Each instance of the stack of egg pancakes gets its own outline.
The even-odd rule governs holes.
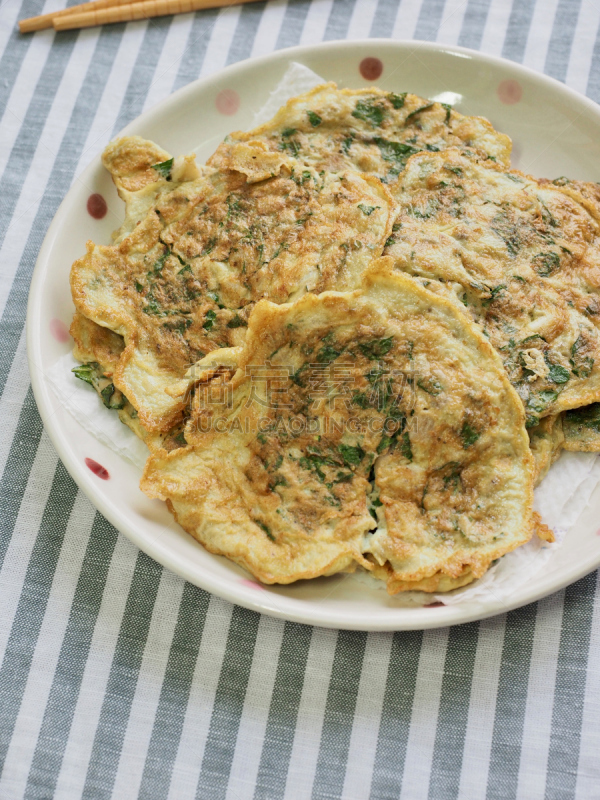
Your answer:
[[[88,243],[86,254],[71,267],[76,370],[151,450],[140,486],[147,495],[165,500],[178,522],[211,552],[229,557],[265,583],[285,583],[360,568],[387,582],[388,591],[449,591],[480,577],[495,560],[535,536],[553,538],[532,508],[534,487],[563,449],[600,452],[600,186],[579,181],[536,179],[510,168],[511,141],[482,118],[463,116],[445,104],[374,89],[349,91],[328,83],[289,101],[271,121],[254,130],[230,134],[204,166],[135,136],[110,143],[102,158],[126,204],[126,217],[111,246]]]

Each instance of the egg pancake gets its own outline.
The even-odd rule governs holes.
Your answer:
[[[452,146],[468,148],[506,167],[510,164],[511,141],[506,135],[498,133],[485,118],[461,115],[446,104],[430,101],[409,93],[396,94],[373,88],[358,90],[338,89],[335,83],[327,83],[288,101],[269,122],[248,132],[237,132],[229,134],[207,163],[215,168],[228,169],[233,162],[250,174],[255,168],[247,157],[247,149],[262,145],[267,156],[272,159],[285,155],[318,171],[342,171],[350,169],[377,176],[386,183],[394,184],[411,155],[420,151],[440,151]]]
[[[538,256],[533,267],[546,282],[554,286],[570,305],[585,315],[596,327],[600,327],[600,186],[592,183],[559,179],[559,183],[546,181],[536,181],[530,177],[514,173],[529,183],[527,193],[534,193],[544,213],[543,226],[550,247],[545,249],[544,257]],[[586,353],[579,352],[579,345],[572,354],[575,362],[585,360]],[[580,363],[578,369],[583,369]]]
[[[413,279],[392,270],[392,259],[380,259],[365,275],[360,289],[347,293],[308,294],[291,304],[257,303],[249,319],[246,339],[218,372],[215,352],[195,365],[190,419],[184,434],[189,445],[171,453],[159,452],[150,456],[140,485],[147,494],[167,501],[178,522],[211,552],[225,555],[266,583],[286,583],[361,566],[386,578],[390,591],[415,587],[428,591],[454,587],[480,576],[493,560],[530,539],[535,526],[532,513],[533,463],[525,430],[523,406],[509,381],[497,354],[479,330],[454,303],[419,286]]]
[[[564,441],[563,445],[564,449],[575,451],[600,452],[600,434],[597,429],[598,406],[594,404],[567,413],[563,417]],[[600,223],[600,184],[563,177],[550,181],[541,179],[540,184],[557,188],[587,210],[596,222]],[[583,291],[578,298],[596,324],[600,323],[598,317],[597,292],[600,281],[600,272],[598,260],[598,252],[596,248],[589,248],[585,254],[583,268],[577,269],[577,277]]]
[[[243,340],[251,305],[263,297],[280,304],[308,292],[353,288],[372,259],[380,254],[390,233],[395,204],[389,192],[378,179],[351,172],[320,174],[310,167],[297,172],[284,158],[271,165],[271,176],[256,182],[237,170],[203,170],[195,179],[187,180],[193,166],[185,160],[176,174],[177,161],[168,160],[146,170],[146,162],[169,155],[148,141],[145,160],[143,140],[135,136],[112,145],[119,155],[104,160],[113,171],[128,206],[125,231],[118,232],[111,247],[88,243],[87,255],[75,262],[71,271],[71,289],[76,308],[84,316],[124,338],[125,347],[114,370],[114,384],[138,411],[141,424],[149,431],[165,432],[179,419],[184,408],[164,391],[202,356],[218,348],[234,346]],[[135,165],[141,166],[142,178],[135,179]],[[131,169],[127,165],[127,150],[131,151]]]
[[[534,178],[468,156],[454,147],[442,153],[424,153],[413,156],[394,190],[401,208],[384,253],[395,258],[396,267],[416,277],[431,289],[451,295],[467,309],[500,354],[510,379],[525,403],[528,426],[533,427],[543,417],[600,399],[600,338],[593,314],[599,298],[591,277],[583,281],[586,260],[592,260],[597,252],[597,224],[584,207],[553,186],[540,186]]]

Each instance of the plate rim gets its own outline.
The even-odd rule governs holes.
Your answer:
[[[224,583],[221,578],[210,575],[197,576],[152,538],[144,538],[107,503],[98,480],[73,455],[59,426],[48,415],[50,388],[41,370],[30,369],[31,385],[43,425],[67,471],[92,504],[111,524],[137,547],[166,568],[193,584],[221,598],[251,610],[281,619],[319,627],[371,631],[424,630],[481,620],[527,605],[553,593],[582,578],[600,566],[600,556],[541,582],[535,590],[524,588],[516,600],[485,602],[474,598],[471,610],[461,604],[435,607],[397,608],[403,617],[408,611],[412,618],[395,621],[388,613],[381,621],[376,618],[367,620],[348,618],[348,611],[331,610],[323,612],[315,601],[303,611],[280,607],[266,599],[280,596],[257,591],[242,584]],[[297,61],[318,51],[359,48],[412,49],[416,51],[440,53],[465,58],[492,66],[546,85],[551,90],[584,106],[600,122],[600,107],[590,99],[553,78],[518,63],[463,47],[418,40],[400,40],[381,38],[335,40],[277,50],[262,56],[243,60],[187,84],[147,109],[111,138],[137,133],[158,110],[167,111],[171,105],[178,105],[199,91],[209,90],[211,86],[244,71],[250,66],[259,68],[282,60]],[[75,178],[58,208],[45,236],[37,257],[30,284],[25,327],[28,364],[40,363],[40,318],[34,312],[41,299],[45,275],[44,266],[48,261],[66,212],[67,200],[75,185]],[[78,176],[83,182],[97,169],[100,155],[96,155]]]

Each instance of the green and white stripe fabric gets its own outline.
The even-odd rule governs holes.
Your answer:
[[[478,623],[435,631],[381,634],[327,630],[278,621],[231,605],[183,582],[137,550],[92,508],[59,461],[43,428],[29,385],[24,326],[29,281],[40,244],[59,203],[80,172],[122,126],[175,89],[239,60],[289,46],[342,38],[386,37],[423,39],[480,49],[539,69],[600,101],[600,3],[596,0],[280,0],[78,32],[20,37],[14,29],[17,19],[59,8],[62,0],[5,0],[0,6],[0,520],[0,799],[5,800],[91,799],[206,800],[367,800],[600,799],[600,596],[597,573],[536,604]]]

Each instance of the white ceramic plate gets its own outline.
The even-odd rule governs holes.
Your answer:
[[[48,385],[47,371],[72,346],[65,334],[73,312],[68,280],[71,262],[84,252],[86,239],[109,243],[111,231],[121,224],[124,208],[97,157],[72,187],[60,207],[42,246],[32,281],[27,318],[28,351],[33,388],[43,421],[61,458],[76,482],[105,517],[151,557],[191,582],[230,601],[278,617],[328,627],[373,630],[417,629],[444,626],[483,618],[529,603],[582,577],[600,564],[600,538],[597,534],[600,489],[546,567],[506,600],[473,600],[456,605],[407,608],[363,578],[344,576],[300,582],[286,587],[261,587],[237,566],[206,551],[174,523],[164,504],[147,499],[138,488],[139,471],[89,434],[61,406]],[[497,129],[509,134],[514,141],[513,165],[533,174],[553,178],[561,175],[600,181],[600,107],[553,80],[506,61],[487,57],[472,51],[424,43],[371,40],[362,42],[334,42],[312,47],[290,49],[232,66],[215,75],[188,85],[134,121],[122,132],[151,138],[175,154],[196,150],[201,161],[209,156],[228,131],[247,128],[291,62],[296,60],[343,87],[360,88],[369,82],[361,75],[366,59],[378,59],[384,71],[373,83],[388,91],[409,91],[451,103],[462,113],[487,116]],[[87,198],[95,192],[106,198],[108,214],[97,221],[86,211]],[[85,458],[92,458],[108,470],[110,478],[102,481],[85,465]]]

